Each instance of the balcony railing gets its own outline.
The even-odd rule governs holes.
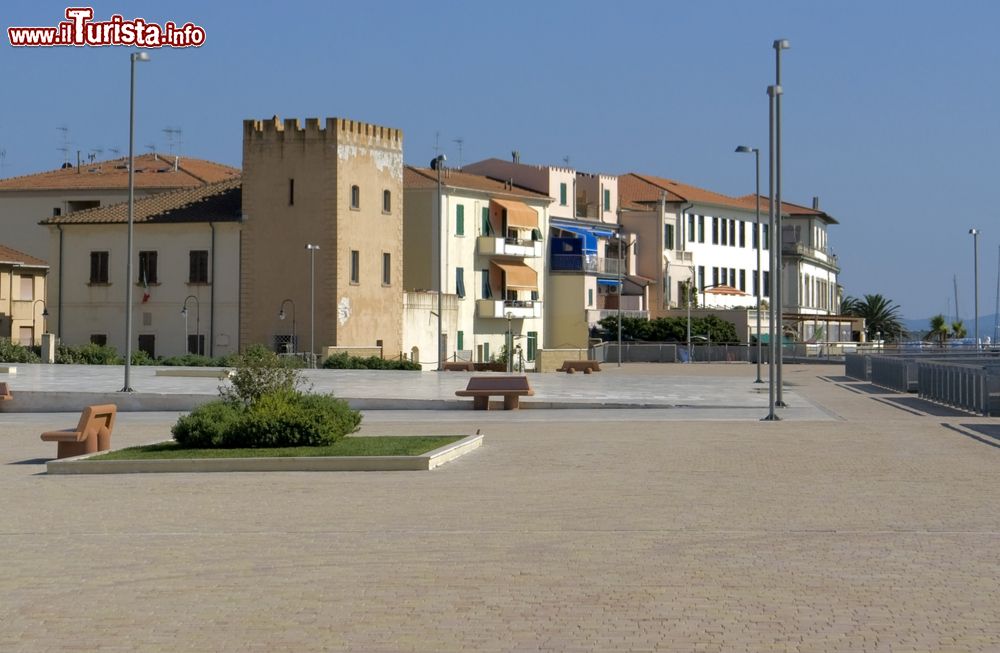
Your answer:
[[[807,246],[800,243],[783,243],[782,250],[782,255],[797,255],[828,263],[838,268],[838,259],[836,255],[824,249],[818,249]]]
[[[542,317],[542,302],[538,300],[523,300],[479,299],[477,303],[477,316],[483,318],[499,318],[506,319],[509,314],[514,319],[537,318]]]
[[[595,254],[552,254],[551,271],[577,271],[604,274],[618,274],[620,266],[623,273],[627,273],[627,267],[622,264],[626,263],[613,258],[599,257]]]
[[[539,241],[528,239],[506,238],[491,236],[479,236],[477,242],[478,254],[490,256],[497,255],[523,257],[540,257],[543,253],[543,243]]]

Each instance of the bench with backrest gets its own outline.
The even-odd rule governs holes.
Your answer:
[[[519,408],[519,397],[524,396],[533,396],[534,392],[530,387],[526,376],[479,376],[470,378],[466,389],[456,391],[456,396],[473,396],[473,410],[489,410],[489,396],[502,396],[504,410],[515,410]]]
[[[83,411],[79,422],[76,428],[46,432],[41,434],[41,440],[46,441],[57,441],[57,459],[110,450],[111,436],[115,421],[117,408],[113,404],[88,406]]]
[[[475,371],[475,364],[471,361],[448,361],[443,363],[442,367],[443,371]]]
[[[10,391],[8,384],[5,382],[0,382],[0,401],[9,400],[14,399]]]
[[[577,371],[581,371],[586,374],[590,374],[596,371],[601,371],[599,362],[596,360],[564,360],[562,366],[557,371],[571,374]]]

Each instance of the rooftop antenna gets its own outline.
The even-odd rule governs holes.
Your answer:
[[[562,160],[567,168],[570,167],[570,157],[569,155],[565,155]]]
[[[116,159],[121,157],[121,152],[120,148],[114,147],[108,149],[113,154]]]
[[[150,151],[150,153],[154,153],[156,149],[156,148],[155,144],[151,143],[147,143],[144,147]]]
[[[452,141],[457,144],[458,148],[458,169],[461,170],[463,166],[463,153],[464,137],[458,137]]]
[[[174,149],[176,143],[178,151],[181,150],[179,146],[181,141],[182,129],[178,127],[168,127],[161,130],[166,134],[167,140],[168,151],[172,156],[175,152]]]
[[[5,167],[6,152],[6,148],[0,148],[0,176],[3,176],[3,171]]]
[[[439,130],[435,132],[435,142],[434,146],[435,158],[440,154],[439,137],[440,139],[440,132]]]
[[[69,155],[70,153],[70,143],[68,134],[69,130],[68,126],[62,125],[56,128],[56,129],[61,132],[61,144],[56,150],[63,152],[63,158],[64,158],[62,167],[69,167],[70,163]]]

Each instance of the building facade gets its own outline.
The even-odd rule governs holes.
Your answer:
[[[278,350],[295,338],[297,350],[319,353],[326,347],[380,347],[386,358],[402,355],[402,259],[403,135],[401,130],[342,118],[306,119],[303,127],[296,119],[282,121],[276,117],[265,120],[245,120],[243,134],[243,217],[240,329],[242,344],[261,343]],[[298,333],[292,334],[289,321],[278,319],[283,305],[298,312]]]
[[[120,352],[125,352],[126,283],[132,283],[132,350],[145,352],[152,358],[195,353],[217,357],[239,351],[238,324],[239,244],[241,210],[239,177],[214,184],[149,196],[135,201],[131,279],[126,279],[128,202],[78,211],[43,221],[50,233],[53,282],[48,300],[49,326],[63,343],[77,345],[89,343],[113,345]]]
[[[47,315],[45,299],[47,275],[50,268],[45,261],[0,244],[0,336],[25,346],[41,345],[41,334],[45,332]]]
[[[442,329],[441,351],[443,359],[487,362],[498,356],[510,342],[517,364],[532,370],[545,333],[546,274],[543,242],[548,226],[549,196],[510,183],[471,173],[443,168],[441,172],[441,195],[437,190],[437,170],[407,166],[404,172],[405,202],[404,231],[404,287],[409,291],[433,291],[435,298],[439,277],[445,298],[457,306],[454,329]],[[437,366],[436,353],[422,349],[421,362],[432,368]],[[415,330],[404,335],[407,343],[428,340]],[[423,329],[436,332],[436,320]],[[442,222],[438,223],[439,202]]]

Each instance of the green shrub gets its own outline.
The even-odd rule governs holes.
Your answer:
[[[220,400],[205,404],[197,408],[189,414],[181,417],[173,427],[172,432],[174,438],[181,446],[189,448],[216,448],[222,446],[225,434],[237,423],[245,410],[241,405]]]
[[[351,356],[344,352],[331,355],[325,359],[322,365],[323,369],[362,369],[385,370],[413,370],[418,371],[422,369],[419,363],[408,360],[386,359],[375,356],[367,357],[359,357]]]
[[[252,405],[266,395],[292,393],[303,383],[300,371],[291,365],[302,364],[298,359],[284,359],[262,345],[252,345],[246,351],[234,357],[233,362],[236,371],[229,380],[232,385],[220,387],[220,395],[224,399],[248,405]]]
[[[0,362],[11,363],[34,363],[39,362],[40,358],[29,348],[14,342],[6,338],[0,338]]]
[[[148,365],[152,365],[158,362],[149,355],[145,350],[137,350],[132,352],[131,357],[131,364],[137,366]]]
[[[119,356],[116,349],[112,346],[89,343],[81,346],[58,345],[56,352],[55,362],[59,364],[119,365],[123,363],[123,358]]]
[[[157,361],[157,365],[170,366],[201,367],[226,367],[231,366],[233,357],[229,356],[219,357],[211,357],[189,353],[188,354],[166,358]]]

